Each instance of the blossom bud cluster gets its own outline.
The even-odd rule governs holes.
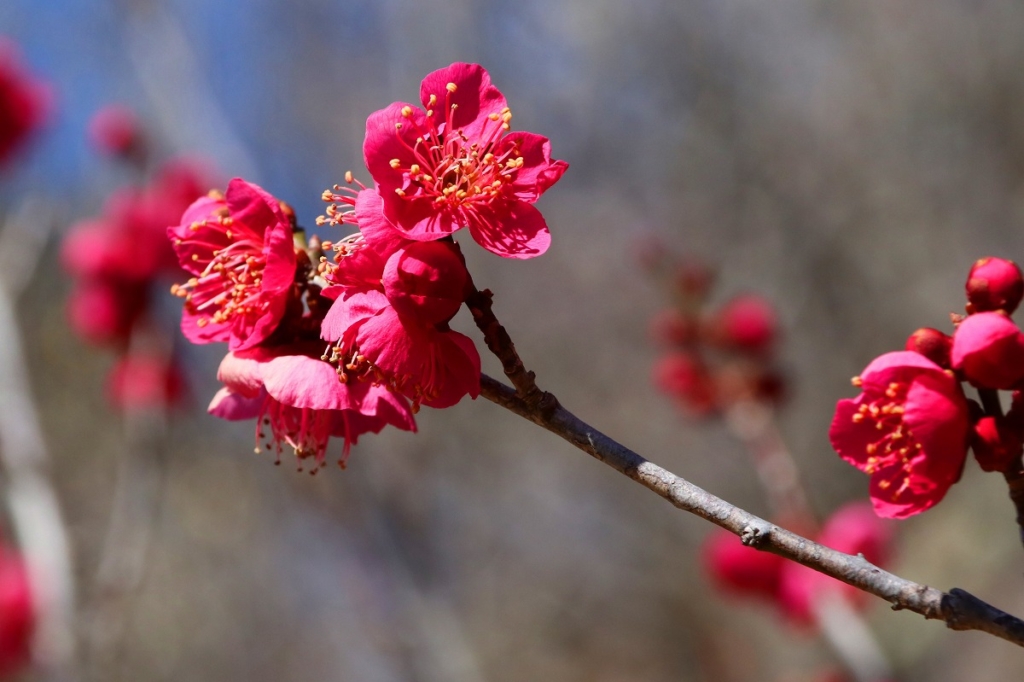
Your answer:
[[[986,257],[973,264],[966,283],[966,315],[952,315],[955,330],[951,337],[934,328],[921,328],[909,336],[904,351],[889,352],[872,361],[853,382],[862,392],[857,398],[839,400],[829,435],[834,448],[844,460],[870,475],[870,494],[876,513],[884,517],[903,518],[922,512],[939,502],[961,475],[969,449],[983,470],[1000,472],[1009,477],[1020,475],[1024,424],[1024,335],[1011,317],[1024,295],[1024,279],[1018,266],[1011,261]],[[1004,415],[998,391],[1010,391],[1010,409]],[[977,390],[978,401],[966,397],[965,386]]]
[[[776,311],[768,301],[754,294],[736,296],[717,309],[705,310],[714,277],[705,265],[694,260],[678,260],[665,253],[664,249],[653,250],[643,258],[645,264],[653,273],[666,282],[675,302],[674,306],[661,312],[651,323],[651,337],[667,350],[655,366],[653,374],[655,384],[687,412],[697,416],[711,416],[727,410],[731,405],[748,400],[776,402],[782,398],[784,380],[773,364],[773,353],[778,331]]]
[[[480,393],[480,357],[472,340],[448,326],[474,288],[459,246],[451,235],[463,228],[485,249],[502,257],[521,259],[541,255],[550,245],[550,233],[534,202],[568,168],[565,162],[551,159],[548,139],[531,133],[510,132],[511,110],[480,65],[457,63],[428,75],[420,86],[422,108],[399,102],[369,115],[363,153],[373,183],[368,187],[346,172],[345,183],[322,193],[329,206],[317,225],[356,230],[327,238],[307,237],[288,206],[256,185],[236,177],[223,194],[215,191],[195,201],[167,232],[187,279],[171,290],[183,300],[182,332],[194,343],[225,342],[229,346],[218,375],[224,386],[210,405],[210,413],[225,419],[257,419],[257,445],[281,454],[286,447],[293,450],[300,467],[310,459],[314,473],[324,464],[330,437],[342,438],[341,464],[361,434],[380,431],[386,425],[413,431],[420,406],[443,408]]]
[[[180,270],[174,253],[166,239],[166,226],[176,221],[186,207],[202,194],[209,181],[208,173],[199,161],[182,158],[163,162],[146,185],[122,187],[109,197],[99,215],[76,222],[67,232],[61,245],[61,261],[74,283],[66,305],[70,325],[77,335],[89,343],[114,350],[120,357],[108,376],[107,387],[108,398],[115,408],[163,408],[177,404],[184,396],[183,373],[151,332],[155,324],[151,312],[156,281],[179,276]]]

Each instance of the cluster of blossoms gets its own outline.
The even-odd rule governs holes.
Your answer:
[[[67,303],[68,320],[76,334],[92,344],[113,349],[119,357],[108,378],[108,396],[114,407],[162,407],[175,405],[184,395],[182,374],[167,351],[155,339],[160,335],[148,333],[155,323],[150,314],[156,282],[180,277],[178,261],[166,238],[166,227],[178,220],[183,210],[204,193],[209,176],[200,163],[189,159],[174,159],[159,166],[146,186],[121,188],[109,197],[99,216],[78,221],[70,228],[61,245],[61,261],[75,282]],[[89,128],[92,138],[100,150],[135,163],[142,148],[142,135],[127,109],[109,107],[97,114]]]
[[[0,35],[0,166],[11,159],[29,136],[43,124],[50,108],[51,95],[49,87],[36,79],[23,67],[16,44]]]
[[[279,454],[290,446],[300,464],[311,458],[313,472],[323,465],[331,436],[343,439],[341,464],[360,434],[379,431],[386,425],[413,431],[419,406],[443,408],[480,393],[480,357],[472,341],[448,325],[475,288],[453,234],[464,227],[483,248],[506,258],[529,258],[542,254],[551,242],[546,223],[533,204],[565,171],[567,163],[551,159],[548,138],[510,130],[511,111],[484,68],[459,62],[428,75],[421,84],[421,107],[399,102],[372,114],[367,121],[363,156],[374,186],[365,186],[346,172],[346,182],[323,193],[329,207],[318,225],[349,226],[357,231],[332,240],[307,239],[290,208],[258,186],[240,179],[232,180],[223,194],[214,191],[189,206],[179,224],[167,230],[180,264],[191,277],[171,290],[183,300],[182,332],[194,343],[226,342],[229,348],[218,373],[223,386],[210,405],[210,413],[226,419],[257,419],[257,442]]]
[[[643,262],[652,273],[665,283],[675,304],[661,313],[652,321],[651,336],[666,351],[654,368],[653,376],[655,384],[689,414],[706,417],[721,414],[731,406],[744,401],[778,401],[783,395],[783,380],[773,363],[773,350],[778,336],[776,311],[766,299],[753,294],[739,295],[711,312],[706,310],[714,276],[709,268],[699,261],[674,258],[661,248],[642,254]]]
[[[1001,472],[1011,482],[1024,478],[1021,463],[1024,417],[1024,335],[1010,318],[1024,295],[1024,280],[1016,263],[998,258],[983,258],[973,265],[966,284],[966,315],[951,315],[955,331],[951,337],[933,328],[921,328],[909,337],[904,351],[889,352],[873,360],[853,382],[862,394],[838,403],[830,431],[831,444],[843,459],[870,475],[870,496],[877,515],[903,519],[929,509],[941,500],[961,475],[969,448],[983,470]],[[1004,415],[998,391],[1012,391],[1009,410]],[[980,401],[966,398],[964,383],[976,389]]]
[[[738,597],[755,599],[771,604],[788,623],[801,628],[812,626],[817,620],[817,612],[831,596],[844,599],[850,606],[861,607],[866,605],[866,594],[844,583],[771,553],[760,551],[745,545],[733,534],[717,528],[708,537],[703,547],[702,557],[705,570],[716,586],[725,593]],[[868,561],[876,565],[885,565],[890,555],[892,535],[888,522],[878,518],[867,504],[854,502],[840,508],[826,521],[816,539],[819,543],[848,554],[863,554]]]

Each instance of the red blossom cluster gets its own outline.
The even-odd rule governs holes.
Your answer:
[[[743,545],[737,537],[728,531],[717,529],[708,535],[703,548],[702,557],[705,570],[717,587],[727,594],[767,601],[791,624],[803,627],[815,624],[817,611],[824,607],[830,596],[838,596],[853,606],[864,606],[867,595],[853,587],[779,556]],[[876,565],[885,565],[890,555],[891,531],[887,523],[877,517],[866,503],[851,503],[837,510],[826,522],[815,540],[819,543],[848,554],[863,554],[866,560]]]
[[[651,325],[651,337],[667,350],[653,369],[654,383],[689,413],[698,416],[718,415],[742,400],[778,401],[783,395],[783,378],[773,364],[773,352],[778,334],[777,316],[773,306],[761,296],[750,294],[736,296],[720,307],[708,312],[707,305],[714,278],[708,266],[693,259],[676,259],[660,248],[643,255],[644,264],[660,279],[665,282],[675,304],[654,318]]]
[[[905,351],[889,352],[872,361],[852,383],[863,391],[856,398],[839,401],[829,434],[833,446],[842,458],[870,476],[870,498],[878,516],[903,519],[933,507],[960,478],[969,448],[983,470],[1002,472],[1009,480],[1022,478],[1021,463],[1024,420],[1024,335],[1010,317],[1024,296],[1024,279],[1016,263],[998,258],[983,258],[973,265],[966,284],[966,316],[952,315],[955,330],[952,337],[932,328],[919,329],[908,338]],[[999,390],[1012,391],[1009,411],[1003,414]],[[964,383],[976,388],[980,402],[965,397]]]
[[[215,191],[191,204],[169,234],[180,264],[191,277],[171,290],[183,300],[182,332],[194,343],[226,342],[229,349],[218,374],[224,386],[210,405],[210,413],[226,419],[257,419],[257,442],[279,454],[289,446],[300,464],[311,458],[314,473],[323,465],[331,436],[343,439],[341,465],[360,435],[390,426],[415,431],[414,415],[422,405],[443,409],[480,393],[480,358],[473,341],[448,326],[474,288],[453,233],[464,227],[481,246],[505,258],[531,258],[545,252],[551,240],[545,221],[532,204],[568,168],[564,161],[551,160],[549,140],[533,133],[510,132],[511,111],[480,65],[457,63],[428,75],[421,85],[422,108],[399,102],[372,114],[367,122],[363,156],[374,184],[369,188],[346,173],[346,184],[323,193],[329,207],[317,224],[354,227],[356,231],[334,240],[307,239],[290,208],[258,186],[240,179],[232,180],[223,194]]]
[[[21,62],[19,52],[15,44],[10,40],[0,36],[0,166],[12,158],[28,137],[43,124],[50,108],[51,96],[49,87],[31,75]]]
[[[167,226],[178,221],[183,210],[205,192],[210,176],[199,161],[181,158],[162,163],[146,185],[125,187],[113,193],[106,202],[99,216],[81,220],[70,227],[61,244],[61,261],[75,282],[67,303],[68,319],[74,331],[88,342],[115,350],[121,356],[108,377],[107,394],[111,404],[120,409],[165,407],[177,404],[185,393],[181,370],[151,332],[155,324],[150,314],[156,283],[181,276],[177,258],[166,237]],[[93,134],[108,125],[109,107],[96,116],[91,127]],[[141,134],[136,128],[131,145],[141,145]]]

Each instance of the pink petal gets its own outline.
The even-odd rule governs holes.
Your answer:
[[[218,369],[217,378],[233,392],[247,398],[251,398],[259,394],[263,388],[263,381],[261,373],[261,363],[267,361],[262,357],[255,356],[243,357],[229,352],[223,359]]]
[[[384,293],[374,290],[368,291],[346,291],[333,303],[321,325],[321,338],[330,342],[336,342],[354,333],[360,324],[373,317],[386,308],[391,308]]]
[[[356,199],[355,208],[355,214],[360,230],[370,248],[384,260],[397,250],[409,242],[400,231],[391,224],[384,215],[384,202],[377,190],[368,188],[360,192]]]
[[[230,181],[225,194],[225,198],[230,214],[234,220],[248,227],[261,236],[265,227],[289,222],[284,216],[276,199],[262,188],[255,184],[236,177]]]
[[[461,334],[452,331],[438,334],[436,341],[436,355],[433,361],[442,377],[440,394],[433,400],[423,402],[427,406],[435,408],[445,408],[457,403],[467,394],[474,399],[480,395],[480,358],[477,350],[471,339]]]
[[[396,102],[371,114],[366,121],[366,134],[363,147],[364,160],[368,170],[378,186],[385,203],[401,200],[395,193],[395,189],[403,186],[403,178],[401,170],[392,168],[390,164],[392,159],[399,159],[403,168],[407,168],[418,161],[417,156],[412,150],[416,144],[416,139],[426,131],[427,121],[425,113],[417,107],[401,102]],[[401,114],[404,107],[409,107],[412,113],[410,118],[406,118]],[[401,124],[401,128],[397,128],[396,124]]]
[[[208,413],[219,418],[234,421],[253,419],[259,415],[262,405],[267,398],[265,393],[259,394],[255,397],[248,398],[233,392],[225,386],[216,393],[208,408]]]
[[[971,315],[961,322],[954,334],[951,356],[954,369],[961,370],[972,383],[980,387],[995,389],[1011,389],[1024,378],[1024,336],[1013,321],[1004,315],[996,312],[983,312]]]
[[[513,143],[518,144],[520,154],[525,163],[516,173],[512,188],[518,200],[533,203],[568,170],[568,163],[559,160],[551,161],[551,146],[547,137],[528,132],[516,131],[506,135],[502,142],[502,147],[506,148]]]
[[[539,210],[524,202],[516,201],[510,203],[487,207],[470,216],[469,229],[474,240],[484,248],[502,257],[518,259],[527,259],[542,255],[550,247],[551,237],[545,221]]]
[[[445,124],[447,112],[446,103],[458,105],[452,117],[453,128],[462,130],[471,143],[480,139],[488,129],[501,124],[488,119],[490,113],[499,114],[508,105],[503,95],[491,82],[488,72],[478,64],[457,62],[427,75],[421,83],[420,95],[424,108],[433,110],[433,120],[436,127],[440,128]],[[453,93],[448,93],[447,83],[455,83],[457,90]],[[430,107],[430,95],[436,96],[436,103]]]
[[[302,355],[282,355],[261,366],[261,373],[267,391],[270,396],[284,405],[301,409],[326,410],[340,410],[356,409],[360,408],[353,400],[347,385],[341,382],[335,368],[326,362],[319,359]]]

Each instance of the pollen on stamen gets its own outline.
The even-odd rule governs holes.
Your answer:
[[[454,93],[456,92],[458,88],[456,84],[452,82],[450,82],[446,84],[446,90],[450,93]]]
[[[353,173],[349,170],[345,172],[344,177],[346,183],[351,185],[354,181]]]
[[[435,94],[431,94],[428,101],[428,107],[432,107],[435,106],[438,100],[436,95]]]
[[[401,109],[401,113],[403,117],[408,118],[410,118],[412,114],[412,109],[410,106],[406,105]]]
[[[401,165],[401,161],[396,158],[389,160],[389,164],[392,169],[398,169]]]

